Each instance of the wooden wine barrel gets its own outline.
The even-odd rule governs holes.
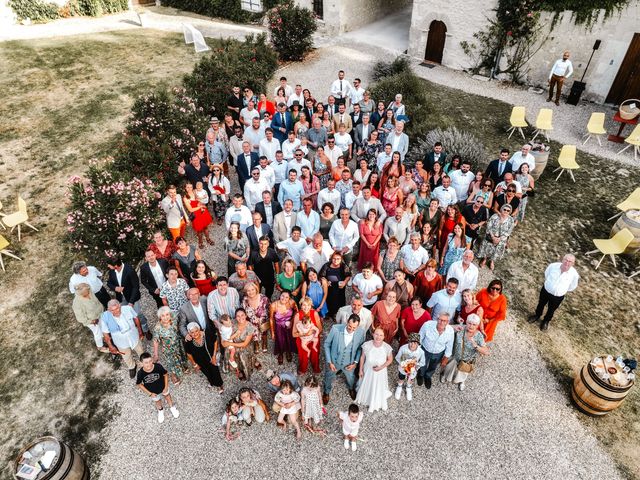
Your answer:
[[[550,151],[543,152],[535,151],[530,151],[530,153],[535,159],[535,166],[534,170],[530,172],[530,173],[534,180],[538,180],[538,179],[542,174],[545,169],[550,155]]]
[[[627,386],[623,387],[614,386],[599,378],[590,362],[580,370],[578,375],[574,379],[572,391],[572,397],[578,409],[587,414],[597,416],[602,416],[617,408],[621,405],[634,383],[632,380]]]
[[[610,237],[612,237],[619,231],[626,228],[634,234],[634,238],[627,248],[624,252],[626,254],[633,254],[640,251],[640,222],[629,217],[626,211],[619,218],[612,228]]]
[[[48,471],[39,475],[37,480],[90,480],[90,472],[84,461],[84,459],[69,446],[53,437],[41,437],[23,449],[19,454],[14,463],[16,473],[19,468],[19,463],[26,451],[32,452],[42,447],[48,450],[56,450],[57,454]]]

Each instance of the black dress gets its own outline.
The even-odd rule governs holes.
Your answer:
[[[330,262],[328,262],[320,269],[319,277],[326,279],[329,282],[327,299],[326,303],[328,308],[328,314],[333,317],[337,313],[338,309],[346,305],[346,300],[345,287],[341,288],[339,286],[339,282],[344,280],[352,275],[349,268],[343,261],[338,268],[332,266]]]
[[[218,366],[212,364],[211,360],[214,354],[217,335],[215,328],[207,328],[204,332],[204,340],[201,346],[196,345],[193,340],[185,342],[185,350],[187,354],[191,355],[193,359],[200,368],[201,371],[205,376],[211,386],[222,387],[223,383]]]

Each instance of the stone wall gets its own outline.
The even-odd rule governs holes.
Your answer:
[[[339,34],[355,30],[380,19],[388,14],[396,12],[411,4],[411,0],[324,0],[323,8],[324,12],[323,24],[325,32],[331,35]],[[296,0],[297,4],[312,10],[312,0]]]
[[[640,1],[636,1],[624,10],[605,20],[603,11],[597,21],[590,30],[583,25],[575,25],[570,12],[564,12],[543,46],[528,63],[527,83],[538,86],[546,86],[550,68],[566,48],[570,50],[574,69],[574,76],[568,83],[581,78],[591,54],[594,42],[598,39],[602,41],[600,48],[595,53],[584,80],[588,86],[582,98],[599,103],[604,102],[626,53],[634,32],[640,32]],[[447,27],[447,34],[442,64],[453,69],[466,69],[472,67],[472,61],[464,52],[459,44],[463,41],[474,42],[473,33],[486,26],[497,4],[497,0],[460,0],[454,3],[442,0],[414,0],[409,46],[409,55],[418,58],[424,58],[430,22],[434,20],[443,21]],[[552,13],[544,13],[540,21],[551,26]]]

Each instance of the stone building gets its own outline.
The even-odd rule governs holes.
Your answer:
[[[526,80],[531,85],[546,86],[551,67],[567,48],[570,52],[575,72],[568,83],[582,78],[592,52],[593,57],[584,78],[587,88],[581,98],[596,102],[617,104],[628,98],[640,98],[640,2],[635,0],[624,9],[605,19],[603,10],[592,28],[574,24],[571,12],[564,12],[540,50],[528,62]],[[466,69],[472,67],[472,60],[460,46],[463,41],[474,42],[473,34],[487,26],[497,4],[497,0],[414,0],[413,5],[408,53],[412,56],[456,69]],[[540,24],[551,26],[553,13],[542,13]],[[599,48],[594,51],[595,40],[600,40]]]

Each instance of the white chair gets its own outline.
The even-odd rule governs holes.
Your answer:
[[[183,24],[183,32],[186,44],[191,44],[193,42],[196,53],[198,53],[210,50],[210,47],[208,47],[201,32],[199,31],[190,24]]]

